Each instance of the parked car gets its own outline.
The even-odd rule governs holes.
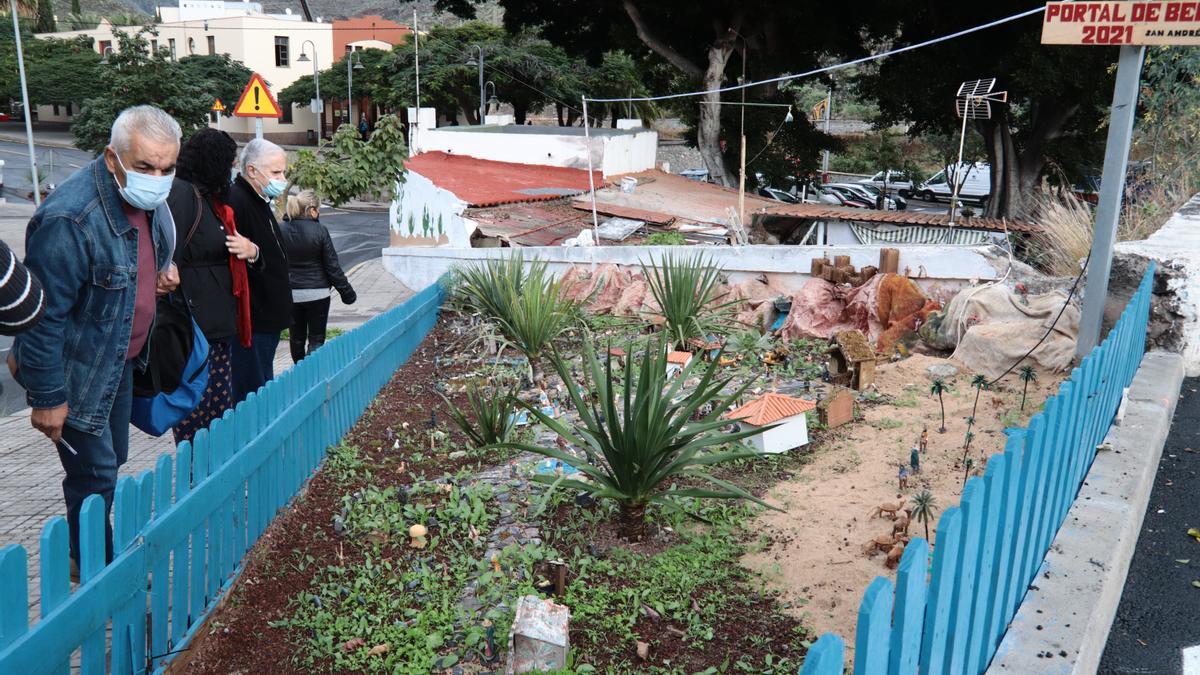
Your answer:
[[[912,195],[913,185],[911,176],[906,171],[890,170],[885,170],[877,173],[870,178],[858,180],[859,184],[872,186],[886,191],[889,195],[895,193],[902,197],[907,198]]]
[[[962,176],[959,191],[959,200],[978,203],[981,207],[986,206],[990,193],[991,184],[990,165],[983,162],[973,164],[961,163],[956,171],[953,165],[949,165],[916,187],[914,194],[924,200],[932,202],[950,201],[953,193],[953,184],[947,179],[947,174]]]
[[[760,196],[790,204],[800,203],[800,198],[787,191],[767,186],[761,186],[757,189]]]
[[[852,199],[866,204],[868,208],[877,208],[881,206],[886,210],[898,210],[906,207],[908,203],[899,197],[884,197],[881,190],[872,186],[855,183],[832,183],[825,185],[836,190],[850,193]]]
[[[830,184],[825,184],[820,187],[820,191],[823,196],[831,196],[837,199],[840,203],[839,205],[856,208],[874,208],[874,202],[873,198],[858,192],[844,185]]]

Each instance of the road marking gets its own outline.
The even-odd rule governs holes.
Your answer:
[[[1200,645],[1184,648],[1182,651],[1182,675],[1200,675]]]

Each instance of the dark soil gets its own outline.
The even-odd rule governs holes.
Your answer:
[[[288,508],[281,513],[248,554],[243,574],[192,642],[172,663],[170,671],[192,673],[292,673],[311,672],[294,664],[294,655],[309,635],[290,634],[288,629],[271,625],[291,615],[291,599],[308,587],[327,564],[352,565],[364,559],[364,549],[333,531],[332,519],[341,509],[343,496],[367,485],[364,477],[348,480],[334,474],[326,462]],[[415,462],[412,455],[428,445],[418,442],[431,432],[431,416],[440,431],[456,436],[435,383],[473,371],[470,360],[461,358],[470,339],[454,335],[442,321],[398,371],[343,441],[361,448],[360,457],[371,470],[370,484],[380,489],[412,483],[421,475],[433,477],[463,469],[482,470],[479,459],[469,456],[450,461],[445,454],[425,453]],[[636,659],[636,645],[589,644],[572,632],[572,647],[578,662],[589,663],[601,670],[639,671],[642,664],[696,673],[712,666],[725,670],[743,656],[748,663],[762,664],[768,654],[798,663],[804,653],[801,622],[782,613],[776,598],[762,594],[747,571],[732,588],[714,589],[731,598],[715,625],[712,639],[699,644],[683,635],[686,628],[653,613],[643,613],[633,632],[650,646],[650,657],[645,663]],[[619,520],[602,521],[588,532],[588,554],[603,558],[616,546],[648,559],[678,542],[678,534],[657,524],[648,526],[646,540],[632,545],[622,537]],[[802,456],[796,464],[772,470],[721,470],[717,474],[735,480],[759,495],[804,463]],[[543,528],[547,544],[555,545],[555,532],[579,531],[578,507],[567,502],[546,513]],[[394,543],[394,558],[407,558],[406,542]],[[302,566],[292,562],[309,555],[315,562]],[[456,405],[465,403],[465,394],[449,395]],[[400,450],[392,449],[399,438]]]

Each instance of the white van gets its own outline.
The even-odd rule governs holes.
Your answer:
[[[990,164],[982,162],[971,164],[964,163],[958,166],[957,175],[963,176],[959,191],[959,198],[964,201],[985,205],[990,195]],[[947,179],[948,171],[953,178],[955,174],[954,165],[947,165],[947,167],[916,187],[913,195],[927,201],[950,201],[953,191],[953,185]]]

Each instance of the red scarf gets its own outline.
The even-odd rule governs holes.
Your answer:
[[[242,346],[247,348],[251,346],[252,326],[251,322],[250,299],[246,262],[231,254],[229,260],[234,295],[237,300],[237,326],[239,341]],[[211,201],[215,213],[223,223],[226,233],[231,236],[236,235],[237,231],[232,209],[214,198]]]

